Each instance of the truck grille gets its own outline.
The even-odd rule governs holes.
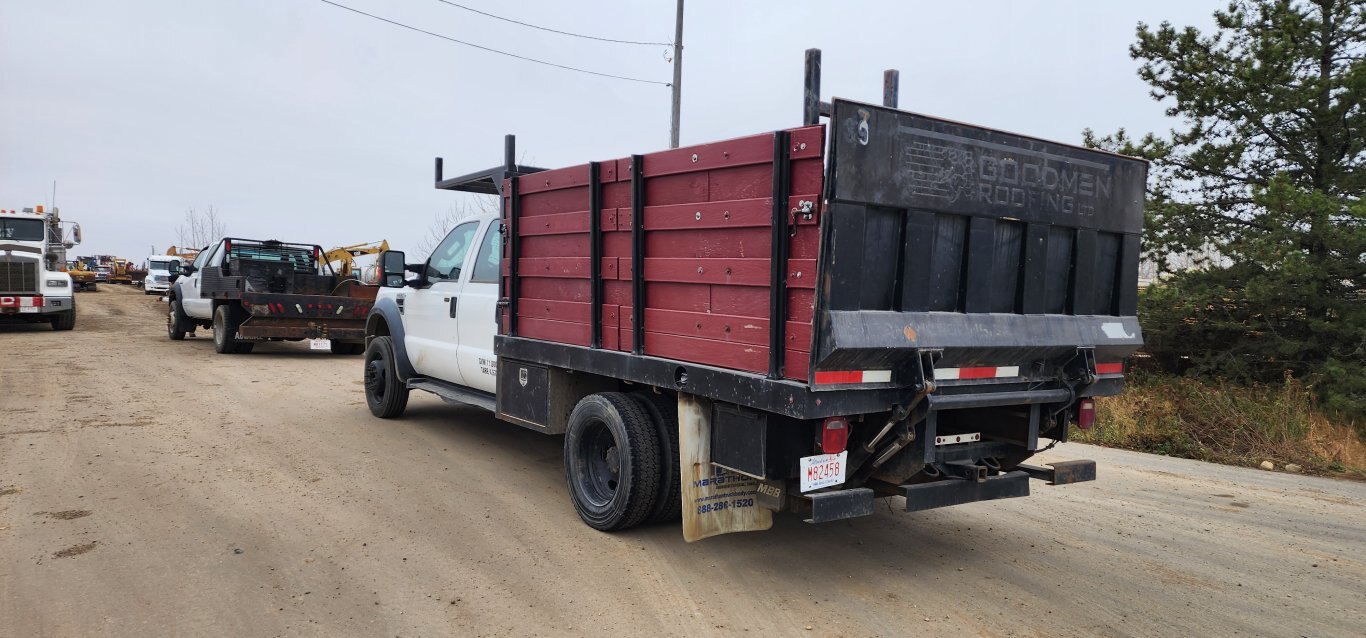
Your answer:
[[[38,292],[38,261],[0,261],[0,293],[27,293]]]

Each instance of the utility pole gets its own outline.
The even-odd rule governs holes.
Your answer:
[[[674,44],[672,94],[671,129],[671,148],[679,148],[680,138],[681,83],[682,74],[683,26],[684,0],[677,0],[676,25]]]

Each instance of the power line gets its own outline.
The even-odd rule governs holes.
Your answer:
[[[646,79],[604,73],[560,64],[515,54],[464,41],[385,18],[328,0],[319,0],[324,3],[355,13],[400,27],[481,50],[513,58],[558,68],[603,77],[664,86],[669,87],[670,83]]]
[[[661,46],[673,46],[672,43],[634,41],[600,37],[564,31],[532,24],[492,14],[448,0],[436,0],[445,4],[495,19],[531,28],[568,36],[606,42],[636,45]]]

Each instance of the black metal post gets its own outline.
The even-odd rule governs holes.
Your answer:
[[[894,69],[884,70],[883,95],[883,105],[890,108],[898,108],[899,86],[899,71]]]
[[[602,232],[600,220],[602,207],[601,203],[600,162],[589,162],[589,213],[590,235],[590,309],[591,348],[602,348],[601,294],[602,286],[601,278],[602,240]]]
[[[505,171],[510,173],[516,171],[517,165],[515,151],[515,136],[508,133],[505,137]]]
[[[435,157],[435,183],[440,183],[443,179],[443,158],[439,157]]]
[[[788,131],[776,131],[774,137],[772,212],[771,271],[770,302],[769,378],[782,378],[785,359],[785,325],[787,313],[787,279],[789,244],[788,216],[789,212],[790,150],[790,137]]]
[[[519,286],[519,228],[521,213],[521,205],[519,193],[519,178],[513,174],[509,179],[510,218],[508,224],[508,234],[506,238],[508,245],[509,273],[508,286],[508,334],[515,337],[518,333],[517,329]],[[508,149],[512,150],[512,136],[508,135]]]
[[[643,354],[644,344],[644,304],[645,285],[644,258],[645,246],[644,207],[645,191],[642,155],[633,155],[631,165],[632,177],[632,304],[633,354]]]
[[[820,115],[820,87],[821,65],[821,49],[812,48],[805,51],[805,59],[803,118],[803,125],[807,126],[818,124]]]

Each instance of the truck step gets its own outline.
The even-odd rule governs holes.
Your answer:
[[[1043,467],[1023,464],[1019,465],[1018,469],[1027,473],[1033,478],[1045,481],[1053,485],[1066,485],[1081,482],[1096,480],[1096,462],[1089,460],[1074,460],[1048,464],[1050,467]]]
[[[424,378],[408,379],[406,384],[408,388],[423,390],[437,395],[446,400],[483,408],[490,411],[496,411],[496,403],[494,395],[485,393],[434,379]]]
[[[906,500],[905,511],[921,511],[943,507],[996,499],[1029,496],[1029,475],[1021,470],[988,477],[981,481],[954,479],[921,484],[902,485]]]

